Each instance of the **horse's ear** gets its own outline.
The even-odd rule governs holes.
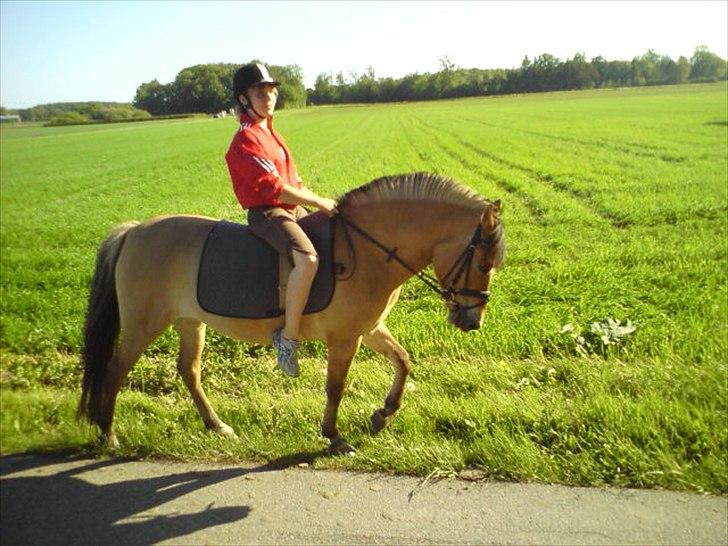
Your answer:
[[[481,225],[485,228],[486,232],[490,232],[497,226],[499,219],[499,215],[501,204],[500,199],[494,202],[489,204],[484,211],[481,216]]]

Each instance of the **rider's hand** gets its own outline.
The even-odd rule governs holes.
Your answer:
[[[331,217],[338,213],[337,207],[337,203],[335,200],[327,198],[321,198],[317,203],[317,207],[322,211],[328,216]]]

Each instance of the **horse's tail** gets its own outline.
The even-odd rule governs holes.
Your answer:
[[[78,415],[96,423],[103,400],[103,385],[107,372],[109,362],[113,355],[120,328],[119,308],[116,290],[115,271],[118,258],[129,230],[136,226],[139,222],[128,222],[115,228],[98,249],[95,271],[91,283],[84,329],[84,344],[82,354],[84,369],[81,398],[78,409]]]

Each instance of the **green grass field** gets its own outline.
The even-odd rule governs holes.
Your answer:
[[[464,334],[447,325],[441,301],[412,279],[387,324],[412,356],[414,367],[402,409],[389,429],[373,438],[367,430],[369,413],[381,404],[392,379],[388,362],[366,350],[360,351],[351,372],[339,419],[340,430],[358,450],[357,457],[316,457],[315,466],[372,469],[443,477],[472,467],[491,477],[585,485],[613,485],[728,492],[728,293],[726,289],[728,238],[728,91],[725,83],[541,94],[423,103],[317,108],[279,112],[276,123],[294,153],[302,177],[315,191],[333,196],[386,174],[428,170],[450,176],[503,203],[509,256],[494,281],[487,317],[480,332]],[[58,449],[96,453],[94,429],[74,420],[81,371],[78,360],[88,287],[97,246],[115,224],[165,213],[192,213],[244,221],[233,195],[223,157],[237,123],[213,119],[60,128],[2,126],[1,155],[1,453]],[[327,445],[317,431],[324,403],[325,347],[318,343],[305,344],[301,378],[291,381],[275,370],[272,350],[235,342],[209,332],[202,380],[219,414],[241,437],[236,442],[207,434],[175,369],[176,339],[170,330],[151,347],[133,371],[117,405],[116,427],[122,444],[118,454],[213,460],[270,460],[297,454],[318,455]]]

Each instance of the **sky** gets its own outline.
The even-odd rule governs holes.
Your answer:
[[[138,85],[156,79],[169,84],[184,67],[207,63],[245,63],[255,58],[274,65],[296,64],[302,68],[307,86],[312,87],[318,73],[362,74],[371,66],[377,76],[398,78],[411,73],[437,72],[444,56],[460,68],[516,68],[526,54],[532,59],[547,52],[563,60],[582,52],[588,59],[600,55],[609,60],[629,60],[651,49],[676,59],[680,56],[691,57],[697,45],[704,45],[723,58],[728,58],[728,0],[694,1],[595,1],[349,2],[274,2],[207,2],[143,1],[23,2],[0,0],[0,104],[8,108],[27,108],[41,103],[87,101],[132,102]]]

